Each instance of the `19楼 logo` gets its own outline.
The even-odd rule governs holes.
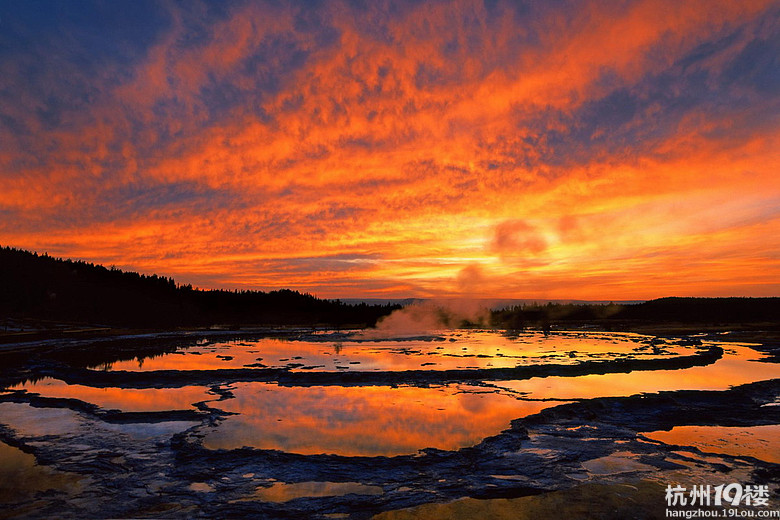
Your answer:
[[[684,518],[775,518],[780,519],[780,510],[768,510],[770,495],[769,485],[744,485],[737,483],[731,483],[714,486],[708,485],[695,485],[689,489],[680,485],[667,485],[665,496],[667,508],[665,517]]]
[[[769,485],[749,485],[743,486],[737,482],[726,485],[711,486],[707,485],[695,485],[689,490],[679,485],[673,487],[669,484],[666,489],[666,498],[667,506],[711,506],[718,506],[725,505],[738,506],[742,504],[750,506],[769,506]]]

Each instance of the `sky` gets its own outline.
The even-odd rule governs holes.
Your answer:
[[[267,290],[289,288],[327,298],[461,297],[632,300],[671,296],[780,296],[780,3],[760,0],[512,1],[491,0],[415,1],[82,1],[0,0],[0,244],[149,274],[156,273],[196,287]]]

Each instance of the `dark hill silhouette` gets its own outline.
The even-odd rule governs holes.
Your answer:
[[[742,298],[738,297],[718,298],[692,298],[668,297],[649,301],[635,305],[626,305],[615,317],[623,319],[638,319],[668,322],[676,321],[698,323],[720,323],[757,322],[780,323],[780,298]]]
[[[31,319],[120,327],[160,328],[221,325],[235,326],[248,325],[344,325],[367,326],[375,324],[377,319],[397,309],[398,305],[350,305],[337,301],[319,299],[311,295],[288,290],[266,292],[193,289],[190,285],[178,285],[172,278],[124,271],[81,261],[66,260],[8,247],[0,248],[0,318]]]
[[[540,305],[535,304],[510,307],[492,312],[492,322],[494,326],[512,329],[520,329],[526,326],[545,326],[552,322],[590,322],[597,321],[607,326],[612,322],[630,321],[638,322],[690,324],[705,324],[709,325],[746,323],[755,324],[766,324],[773,328],[780,327],[780,298],[775,297],[763,298],[732,297],[718,298],[668,297],[635,304],[571,304],[551,303]]]

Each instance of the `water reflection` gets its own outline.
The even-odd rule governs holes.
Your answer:
[[[668,444],[695,447],[704,452],[742,456],[749,456],[766,461],[780,464],[780,425],[764,425],[749,427],[699,426],[677,426],[668,431],[656,431],[642,434],[648,438]]]
[[[723,357],[710,365],[674,370],[643,371],[627,373],[593,374],[575,377],[567,377],[555,376],[516,381],[504,381],[492,383],[497,387],[523,393],[529,398],[556,399],[570,400],[574,399],[623,396],[664,391],[687,390],[724,390],[737,385],[774,378],[780,376],[780,369],[777,364],[757,362],[762,355],[745,346],[725,344],[726,349]]]
[[[406,509],[385,512],[375,516],[373,520],[411,520],[415,519],[438,520],[451,520],[488,518],[492,520],[534,520],[553,517],[568,518],[609,518],[613,519],[634,518],[641,512],[641,518],[663,518],[665,514],[664,489],[662,484],[643,480],[624,484],[584,484],[570,489],[514,499],[495,499],[483,500],[467,498],[443,504],[433,503]]]
[[[187,487],[192,491],[206,493],[214,492],[215,488],[207,483],[200,482],[196,482],[191,484]]]
[[[734,385],[778,377],[778,365],[754,361],[761,356],[744,345],[727,344],[724,357],[711,365],[680,370],[665,370],[570,377],[549,377],[471,385],[342,387],[336,386],[291,387],[259,382],[237,383],[222,390],[229,390],[215,406],[232,413],[214,426],[203,426],[205,447],[213,449],[231,449],[246,446],[305,454],[333,453],[350,456],[365,456],[413,454],[426,447],[450,450],[473,445],[509,427],[510,421],[569,400],[684,389],[722,390]],[[112,370],[210,369],[234,366],[285,366],[294,370],[369,370],[438,369],[463,367],[513,366],[524,363],[558,363],[631,356],[667,356],[692,353],[698,346],[693,342],[683,345],[633,334],[567,332],[519,334],[511,337],[487,331],[449,331],[434,338],[378,341],[350,340],[348,335],[323,335],[302,341],[263,340],[197,344],[187,349],[145,359],[141,368],[138,359],[113,363]],[[216,401],[217,396],[205,386],[142,389],[96,388],[46,378],[12,387],[48,397],[77,399],[100,407],[131,412],[181,410],[203,401]],[[170,423],[157,429],[141,427],[131,435],[160,435],[190,427],[193,423]],[[38,409],[35,416],[64,415],[54,422],[73,421],[70,410]],[[17,410],[12,403],[0,403],[0,409]],[[9,414],[3,414],[3,422],[13,423]]]
[[[153,422],[124,423],[114,424],[89,419],[82,414],[66,408],[38,408],[23,403],[1,402],[0,407],[0,425],[4,425],[24,436],[41,437],[50,436],[54,437],[75,435],[81,432],[99,430],[108,435],[126,435],[133,438],[146,440],[168,438],[174,434],[195,426],[200,423],[189,421],[176,420]]]
[[[384,493],[381,487],[362,484],[355,482],[342,482],[310,481],[290,484],[281,482],[277,482],[268,487],[259,487],[251,498],[244,500],[258,500],[277,503],[284,502],[304,497],[324,497],[341,496],[349,494],[372,495],[378,495]]]
[[[82,385],[68,384],[60,380],[51,378],[45,378],[38,381],[21,384],[8,388],[12,390],[25,390],[32,393],[37,393],[44,397],[77,399],[86,402],[94,404],[104,409],[116,409],[124,411],[156,411],[177,410],[190,408],[193,403],[215,399],[215,395],[208,393],[208,388],[196,386],[188,386],[179,388],[151,389],[97,388]]]
[[[28,404],[3,402],[0,405],[0,422],[14,430],[28,436],[53,436],[66,435],[79,429],[82,423],[81,418],[77,413],[69,409],[57,408],[34,408]]]
[[[321,371],[362,370],[388,371],[425,369],[432,370],[502,367],[545,363],[572,364],[585,360],[602,360],[630,357],[646,359],[693,353],[696,345],[682,345],[631,333],[563,332],[545,334],[530,332],[510,336],[489,331],[456,330],[439,332],[436,336],[414,339],[364,340],[359,335],[349,336],[340,335],[332,342],[324,341],[325,335],[297,340],[284,340],[269,338],[252,341],[236,341],[197,345],[158,356],[106,363],[95,367],[104,370],[144,371],[165,370],[200,370],[247,367]]]
[[[621,473],[628,473],[642,471],[651,471],[656,468],[642,463],[638,460],[638,456],[630,452],[615,452],[607,456],[589,460],[582,463],[582,465],[589,474],[596,475],[611,475]]]
[[[407,387],[286,387],[265,383],[242,383],[231,389],[236,398],[218,403],[221,408],[241,414],[227,417],[221,425],[206,435],[203,445],[212,449],[232,449],[246,446],[305,454],[333,453],[350,456],[367,456],[412,454],[423,448],[432,447],[447,450],[470,446],[509,427],[511,419],[538,412],[550,403],[519,401],[512,397],[466,385],[451,385],[427,388]]]
[[[0,517],[11,516],[22,513],[22,511],[14,511],[10,504],[25,501],[38,492],[54,489],[66,489],[75,490],[80,488],[80,476],[73,474],[56,471],[44,466],[40,466],[35,462],[35,457],[0,441],[0,490],[0,501],[4,506],[5,511],[0,513]]]

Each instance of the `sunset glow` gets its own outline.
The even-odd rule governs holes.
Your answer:
[[[517,2],[513,1],[345,2],[110,2],[0,3],[0,244],[165,276],[203,288],[293,289],[323,297],[447,297],[647,299],[665,296],[780,296],[780,7],[774,1],[699,1]]]

